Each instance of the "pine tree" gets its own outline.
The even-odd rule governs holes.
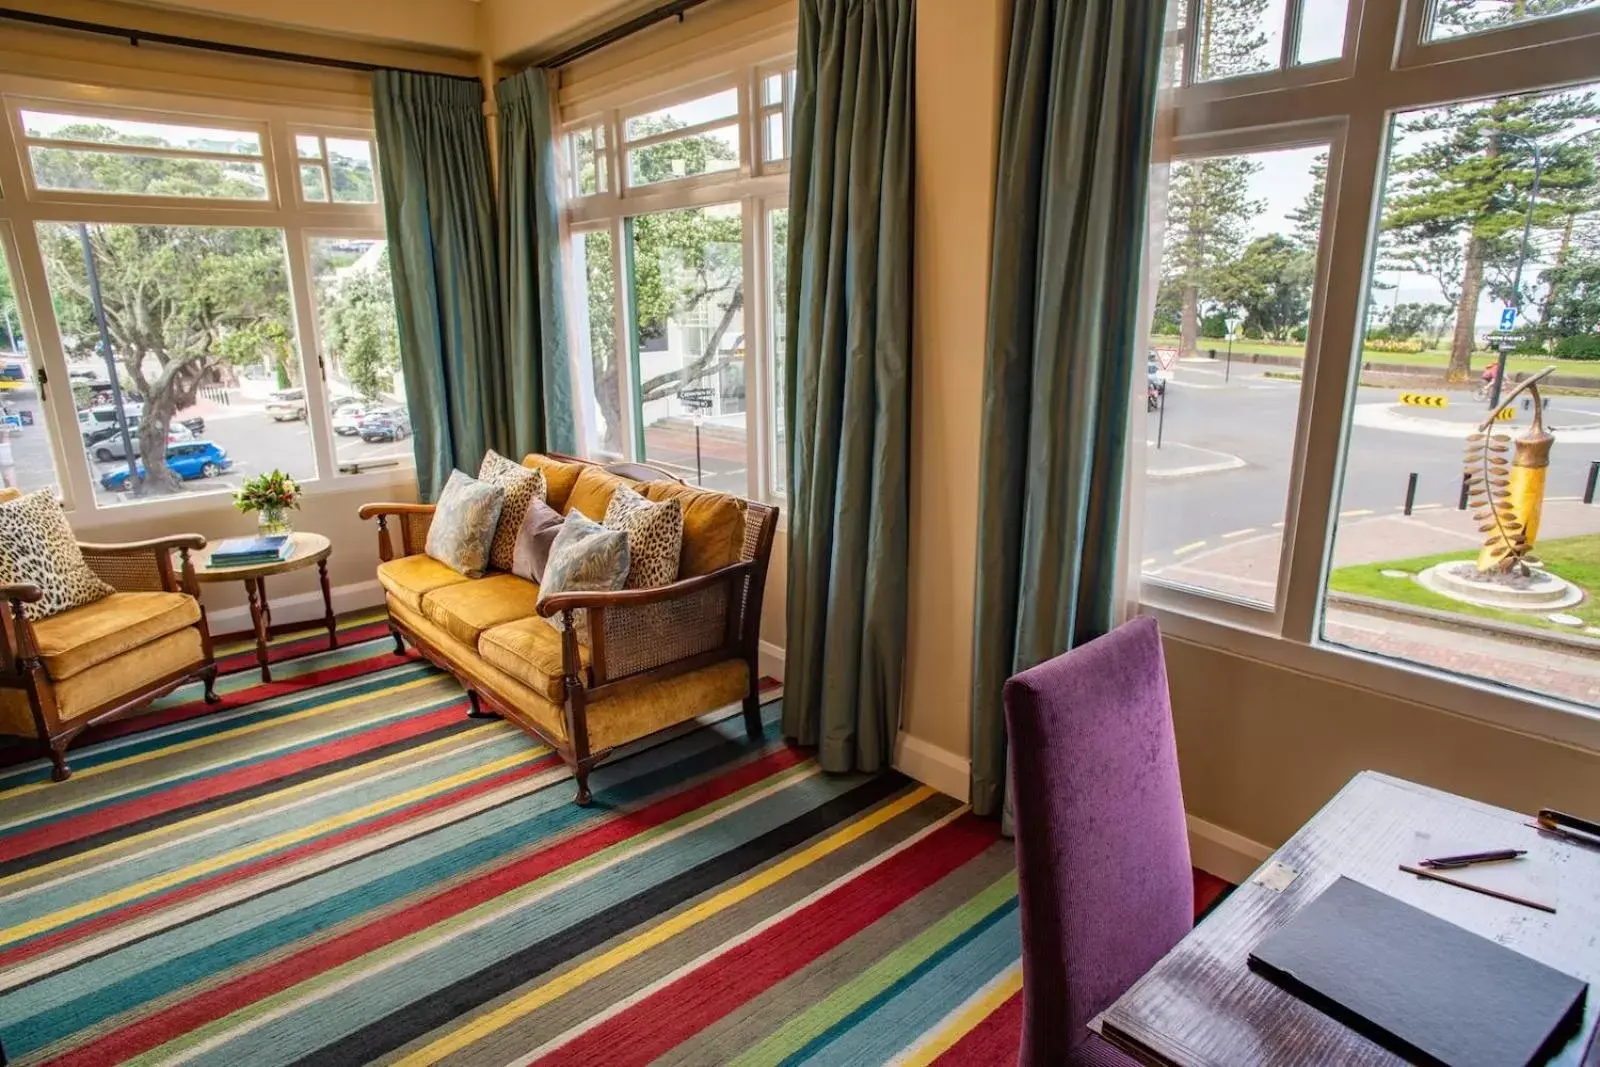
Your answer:
[[[1180,292],[1180,352],[1193,352],[1200,330],[1200,301],[1219,297],[1225,271],[1240,257],[1247,239],[1250,221],[1265,208],[1265,202],[1249,198],[1249,177],[1260,169],[1259,164],[1245,157],[1225,157],[1173,163],[1169,183],[1163,271],[1164,280]]]
[[[1301,249],[1314,254],[1320,237],[1329,158],[1329,154],[1325,151],[1315,156],[1309,169],[1313,184],[1300,205],[1288,213],[1287,217],[1293,224],[1293,238]]]
[[[1199,80],[1212,80],[1277,68],[1279,58],[1269,47],[1267,0],[1201,0],[1199,15],[1200,19],[1199,52],[1196,69]]]

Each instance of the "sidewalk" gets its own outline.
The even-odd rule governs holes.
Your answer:
[[[1180,478],[1240,468],[1246,465],[1243,459],[1228,453],[1185,444],[1170,439],[1163,441],[1160,449],[1152,438],[1146,442],[1145,469],[1146,477],[1153,479]]]

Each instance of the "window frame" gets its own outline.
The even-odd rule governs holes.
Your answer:
[[[55,318],[36,228],[40,222],[268,228],[282,231],[295,346],[302,365],[315,477],[303,480],[308,497],[330,493],[402,491],[416,483],[413,463],[351,475],[339,473],[321,357],[322,344],[310,270],[310,237],[337,236],[387,239],[375,149],[373,159],[378,200],[370,204],[304,202],[299,195],[299,163],[294,138],[297,133],[345,134],[375,142],[371,112],[333,106],[263,104],[229,98],[203,98],[136,89],[114,89],[0,73],[0,234],[5,235],[28,338],[30,357],[48,379],[42,406],[51,425],[52,455],[64,505],[75,527],[85,530],[159,517],[212,514],[229,499],[222,491],[179,495],[135,504],[105,505],[96,500],[94,474],[86,458],[67,446],[76,439],[76,413],[68,383],[67,360]],[[262,201],[143,196],[35,188],[20,116],[23,109],[143,119],[170,117],[177,123],[227,125],[260,130],[268,197]]]
[[[1135,514],[1123,536],[1124,589],[1135,590],[1140,609],[1159,618],[1168,633],[1201,645],[1560,742],[1600,750],[1600,710],[1553,697],[1401,662],[1323,640],[1322,619],[1359,366],[1359,350],[1394,114],[1449,102],[1566,88],[1600,80],[1600,53],[1591,37],[1600,31],[1600,11],[1588,11],[1422,44],[1425,6],[1412,0],[1350,0],[1343,57],[1335,61],[1162,90],[1156,161],[1222,146],[1233,152],[1281,146],[1286,129],[1336,129],[1330,148],[1312,314],[1308,327],[1275,608],[1267,611],[1140,575],[1138,543],[1145,483],[1142,444],[1147,420],[1141,387],[1130,410],[1134,447],[1124,494]],[[1160,249],[1153,225],[1143,276],[1153,278]],[[1192,72],[1195,19],[1191,2],[1185,69]],[[1149,314],[1140,320],[1139,352],[1148,347]],[[1144,360],[1134,361],[1141,382]]]

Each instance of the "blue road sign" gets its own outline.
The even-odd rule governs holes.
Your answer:
[[[1516,317],[1516,309],[1513,307],[1506,307],[1502,309],[1499,322],[1499,329],[1502,331],[1508,331],[1514,328]]]

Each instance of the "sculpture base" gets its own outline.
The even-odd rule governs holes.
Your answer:
[[[1416,580],[1430,590],[1458,601],[1501,610],[1548,613],[1577,604],[1585,598],[1584,590],[1572,583],[1539,569],[1532,569],[1528,575],[1480,574],[1473,561],[1451,561],[1430,567],[1418,575]]]

